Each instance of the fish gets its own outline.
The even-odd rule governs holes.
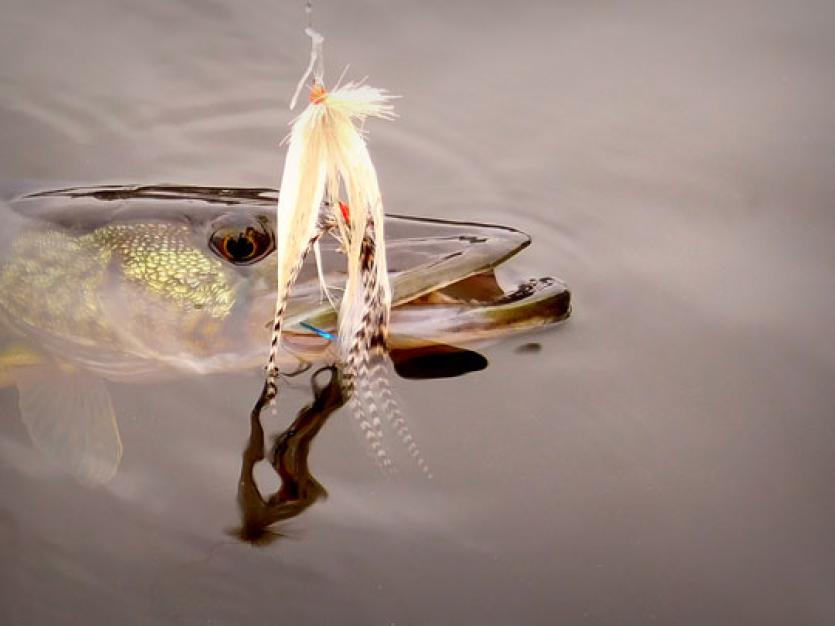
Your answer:
[[[86,484],[104,484],[115,475],[123,452],[108,382],[133,383],[215,373],[251,371],[264,365],[277,293],[275,211],[278,194],[274,189],[155,185],[106,185],[31,192],[0,204],[0,386],[17,386],[20,414],[35,447]],[[435,349],[461,349],[564,320],[571,314],[571,294],[564,282],[556,278],[536,278],[505,290],[493,271],[530,244],[530,236],[510,227],[388,214],[386,218],[389,277],[393,294],[389,346],[402,362]],[[337,314],[331,301],[324,296],[315,260],[309,259],[301,270],[288,303],[279,362],[283,372],[336,360]],[[344,257],[336,238],[321,240],[322,279],[337,298],[346,279]]]

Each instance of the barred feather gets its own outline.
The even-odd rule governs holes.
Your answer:
[[[388,373],[388,359],[377,363],[376,368],[369,373],[369,377],[373,385],[373,395],[377,398],[380,405],[380,410],[387,420],[390,426],[418,467],[429,479],[433,478],[431,471],[407,423],[405,416],[401,410],[390,384]]]
[[[372,376],[385,361],[391,303],[391,293],[386,262],[383,205],[376,172],[363,135],[362,126],[367,117],[393,118],[392,97],[383,90],[353,81],[328,93],[322,85],[322,36],[308,27],[306,31],[312,41],[311,63],[292,101],[294,101],[307,75],[315,76],[309,106],[293,121],[277,211],[278,289],[267,381],[270,400],[275,397],[278,372],[275,358],[280,346],[282,325],[288,295],[309,249],[316,245],[321,229],[316,230],[320,204],[332,214],[326,218],[337,229],[347,257],[347,278],[338,312],[337,357],[343,391],[351,400],[356,418],[378,464],[386,470],[393,465],[383,445],[382,414],[401,432],[406,422],[387,413],[395,407],[389,389]],[[346,198],[349,211],[342,213],[339,198]]]
[[[373,460],[384,473],[394,473],[394,464],[384,444],[380,409],[376,402],[373,392],[370,387],[368,379],[362,378],[357,381],[355,393],[351,398],[351,407],[353,415],[358,424],[368,446]]]
[[[317,228],[309,239],[307,245],[301,252],[294,265],[292,265],[283,282],[278,282],[279,286],[273,324],[270,351],[267,368],[265,395],[266,401],[271,401],[277,396],[277,382],[279,374],[279,369],[277,365],[277,356],[280,346],[280,340],[287,303],[290,291],[300,272],[305,260],[311,249],[315,247],[324,231]],[[279,270],[279,281],[281,281],[282,272]]]
[[[362,323],[363,298],[358,264],[366,227],[369,222],[379,241],[383,241],[383,212],[377,176],[363,137],[358,127],[368,116],[391,118],[393,114],[389,96],[382,90],[358,83],[350,83],[330,93],[319,86],[309,105],[292,124],[277,210],[276,247],[278,251],[277,274],[278,284],[276,306],[267,375],[270,398],[275,398],[278,373],[276,358],[280,346],[283,318],[289,293],[308,251],[318,238],[317,227],[320,207],[326,194],[331,201],[328,205],[346,248],[348,260],[348,280],[339,313],[340,337],[353,337]],[[372,251],[372,268],[380,293],[373,298],[375,309],[383,308],[387,319],[391,299],[384,253],[374,256]],[[351,206],[349,222],[341,213],[335,201],[343,188]],[[351,349],[350,342],[339,339],[340,362],[345,363]]]

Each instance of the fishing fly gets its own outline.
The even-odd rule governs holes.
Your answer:
[[[383,206],[377,175],[365,140],[363,126],[368,117],[390,120],[395,116],[391,102],[394,96],[363,81],[342,83],[342,76],[331,91],[324,86],[323,36],[312,28],[311,7],[307,2],[308,24],[305,32],[311,40],[310,62],[291,99],[289,108],[293,108],[310,78],[308,106],[292,121],[277,207],[276,247],[278,251],[276,304],[263,398],[273,404],[278,393],[278,358],[288,297],[310,250],[314,251],[324,293],[335,306],[322,274],[319,240],[327,232],[333,233],[340,242],[347,261],[347,276],[338,307],[336,345],[338,372],[343,393],[351,399],[361,427],[379,464],[390,468],[391,462],[381,443],[381,412],[390,421],[421,467],[426,467],[396,407],[385,375],[386,351],[392,298],[387,268]],[[318,335],[332,339],[332,334],[313,329]]]

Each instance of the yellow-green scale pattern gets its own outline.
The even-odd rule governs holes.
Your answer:
[[[194,328],[200,320],[217,322],[227,316],[235,302],[235,293],[226,280],[221,262],[208,251],[196,248],[188,225],[147,223],[106,225],[82,236],[56,230],[23,232],[15,241],[0,275],[0,306],[16,327],[21,324],[88,345],[114,338],[114,333],[104,316],[101,302],[106,288],[128,286],[124,296],[139,296],[154,303],[152,309],[177,316],[181,324]]]
[[[91,237],[102,246],[122,256],[122,271],[128,280],[144,286],[147,290],[186,309],[199,309],[216,318],[224,318],[234,305],[234,293],[228,286],[223,274],[221,261],[194,247],[189,229],[186,225],[150,224],[136,225],[131,224],[106,226],[93,232]]]

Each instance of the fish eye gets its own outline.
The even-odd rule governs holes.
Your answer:
[[[231,222],[218,224],[210,236],[210,246],[215,253],[232,263],[238,265],[246,265],[254,263],[269,255],[275,248],[275,242],[272,234],[261,221],[254,220],[245,224],[241,224],[239,219],[236,223]]]

